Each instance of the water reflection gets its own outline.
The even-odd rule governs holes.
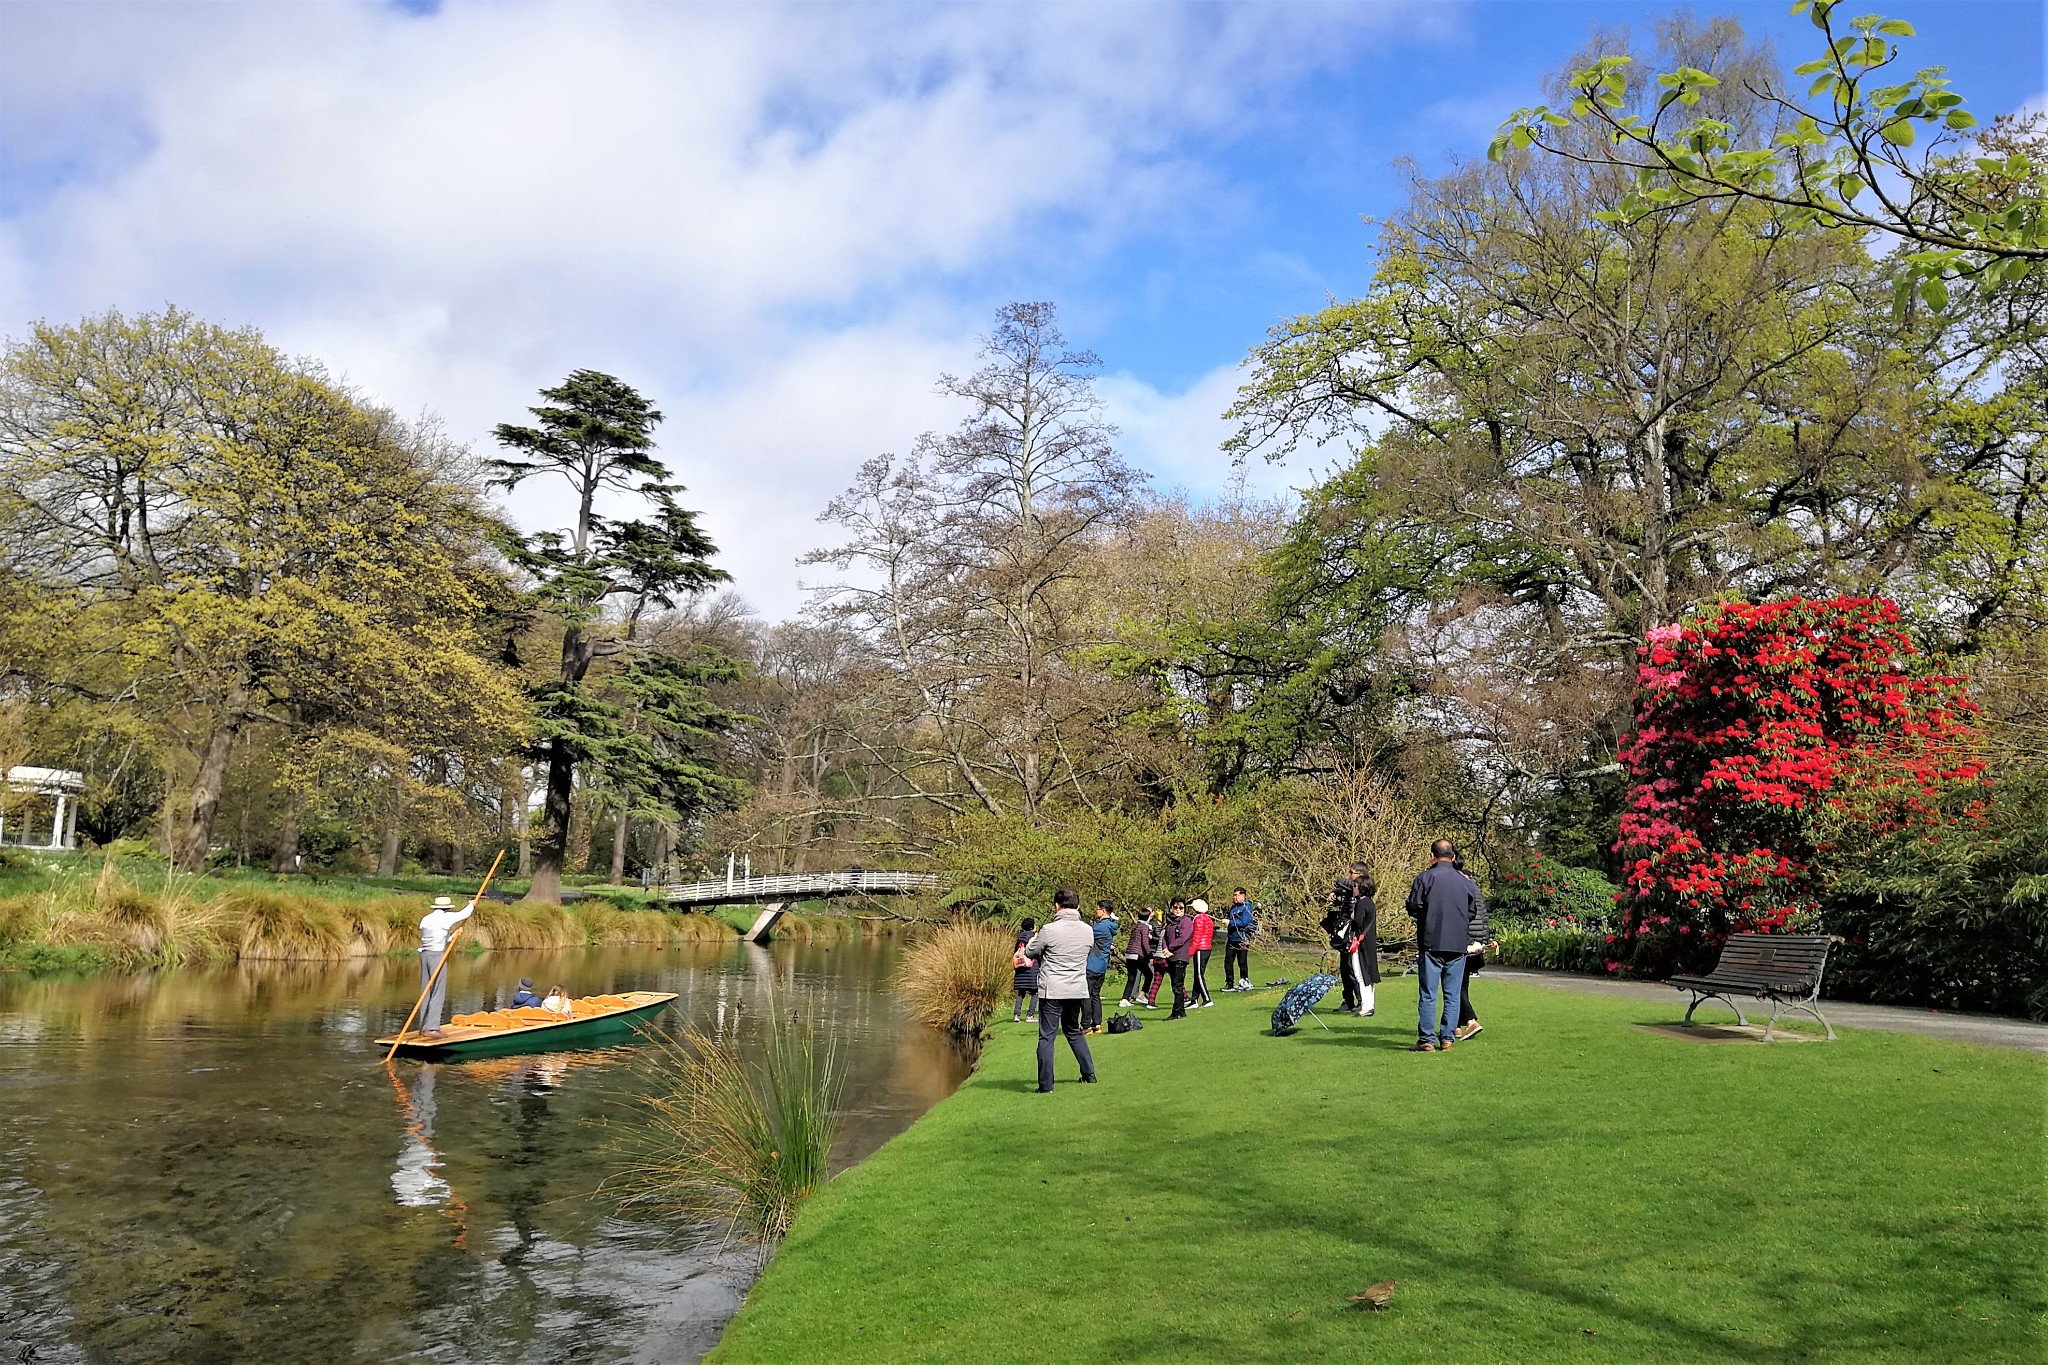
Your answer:
[[[417,980],[409,962],[377,960],[328,965],[255,964],[219,972],[64,983],[0,978],[0,1360],[74,1361],[361,1360],[689,1360],[712,1342],[752,1274],[750,1256],[719,1257],[716,1236],[625,1219],[592,1192],[603,1177],[607,1129],[646,1083],[632,1045],[444,1064],[383,1061],[372,1040],[399,1025]],[[450,1007],[465,1011],[503,1005],[521,975],[565,981],[576,994],[650,988],[679,994],[657,1025],[672,1034],[692,1024],[753,1047],[773,1014],[793,1011],[836,1038],[849,1065],[848,1110],[835,1163],[856,1161],[958,1083],[965,1063],[939,1039],[904,1022],[885,986],[895,948],[872,941],[828,947],[723,945],[487,956],[451,964]]]
[[[430,1063],[421,1067],[410,1090],[406,1087],[394,1064],[386,1063],[405,1118],[405,1142],[391,1184],[401,1207],[428,1207],[449,1203],[450,1188],[437,1172],[443,1160],[432,1144],[435,1111],[434,1094],[438,1066]]]

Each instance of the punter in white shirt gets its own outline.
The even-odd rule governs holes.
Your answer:
[[[429,912],[420,922],[421,942],[420,954],[421,988],[426,998],[421,1008],[418,1032],[436,1033],[440,1031],[447,984],[445,971],[436,976],[437,969],[448,948],[452,932],[475,911],[474,900],[458,911],[449,897],[436,897]]]

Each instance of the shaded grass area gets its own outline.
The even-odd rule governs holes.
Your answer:
[[[364,888],[360,880],[176,874],[157,862],[72,858],[60,860],[11,859],[0,882],[0,969],[47,975],[116,969],[137,970],[242,960],[326,961],[411,951],[417,946],[417,923],[426,910],[429,894],[450,894],[444,887],[406,893]],[[628,904],[592,896],[564,906],[484,901],[463,941],[471,950],[544,949],[623,944],[655,945],[734,937],[728,919],[696,914],[663,913],[638,900]],[[779,930],[802,940],[860,934],[861,922],[820,906],[786,918]]]
[[[2048,1058],[1901,1035],[1846,1031],[1838,1044],[1700,1045],[1630,1027],[1678,1018],[1679,1009],[1481,981],[1485,1034],[1445,1055],[1416,1055],[1413,979],[1382,984],[1378,1014],[1275,1039],[1264,1032],[1277,991],[1232,997],[1176,1023],[1149,1012],[1142,1033],[1091,1038],[1103,1084],[1082,1087],[1062,1043],[1056,1093],[1031,1094],[1033,1031],[998,1023],[978,1074],[909,1131],[831,1184],[805,1210],[712,1360],[1499,1361],[2028,1361],[2042,1358],[2048,1275],[2043,1153],[2048,1126]],[[1399,1281],[1387,1312],[1361,1312],[1345,1297],[1388,1277]]]

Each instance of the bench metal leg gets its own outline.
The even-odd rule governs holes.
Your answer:
[[[1828,1041],[1836,1041],[1836,1036],[1831,1025],[1817,1008],[1817,1003],[1812,1001],[1790,1001],[1783,1003],[1783,1008],[1804,1011],[1823,1024]],[[1769,1042],[1780,1011],[1780,1002],[1773,1000],[1773,1014],[1771,1026],[1767,1028],[1764,1041]]]
[[[1739,1025],[1746,1027],[1748,1022],[1741,1009],[1732,999],[1714,992],[1702,992],[1693,990],[1694,998],[1683,1021],[1689,1027],[1693,1022],[1693,1015],[1699,1005],[1712,1000],[1718,1000],[1732,1010],[1737,1016]]]

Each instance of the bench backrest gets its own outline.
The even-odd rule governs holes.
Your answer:
[[[1829,935],[1792,935],[1745,933],[1729,937],[1713,970],[1714,975],[1748,977],[1789,984],[1813,982],[1819,978],[1832,941]]]

